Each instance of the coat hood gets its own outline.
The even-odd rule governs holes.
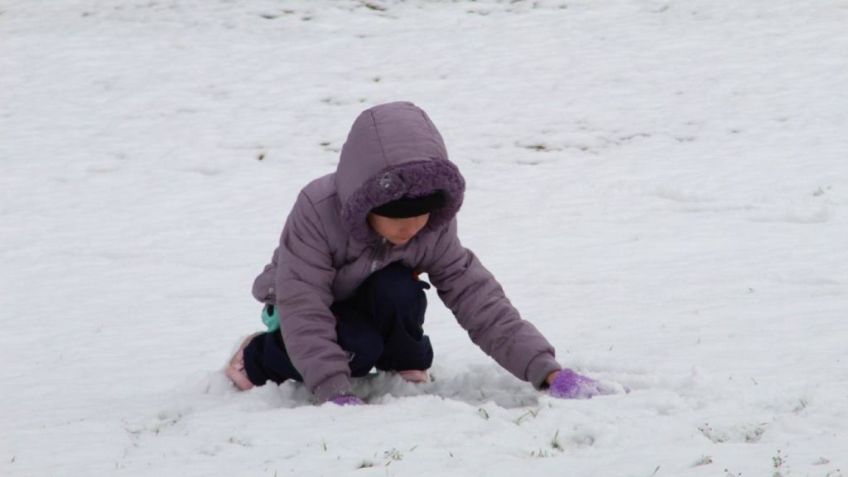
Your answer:
[[[441,190],[446,199],[444,207],[432,213],[425,230],[437,230],[451,221],[462,205],[465,183],[457,167],[449,161],[444,141],[433,123],[423,110],[410,102],[395,102],[376,106],[362,112],[354,122],[343,148],[335,177],[336,187],[341,203],[341,215],[344,226],[353,237],[364,242],[374,242],[380,238],[367,224],[367,215],[374,208],[402,197],[420,197]]]

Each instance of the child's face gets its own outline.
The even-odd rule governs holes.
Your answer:
[[[430,214],[407,218],[390,218],[370,213],[368,214],[368,222],[372,229],[394,245],[403,245],[410,241],[427,224]]]

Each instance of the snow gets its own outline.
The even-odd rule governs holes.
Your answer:
[[[212,0],[66,0],[56,3],[10,0],[0,3],[0,240],[0,475],[514,475],[719,476],[782,475],[838,476],[848,473],[848,145],[848,3],[841,1],[573,0],[526,2],[462,1],[449,2]],[[428,109],[469,183],[460,223],[462,239],[498,277],[516,307],[556,345],[562,363],[629,392],[582,401],[554,400],[510,376],[475,347],[431,291],[426,330],[436,346],[435,382],[416,386],[382,374],[355,384],[369,407],[312,406],[303,387],[290,383],[236,393],[219,371],[240,337],[262,326],[249,286],[268,259],[296,193],[309,180],[332,170],[353,117],[370,104],[409,99]]]

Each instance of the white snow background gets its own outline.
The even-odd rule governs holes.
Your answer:
[[[199,475],[769,476],[848,476],[848,1],[610,0],[403,2],[228,0],[1,0],[0,13],[0,476]],[[219,371],[240,337],[260,328],[259,306],[250,295],[252,280],[268,260],[297,191],[310,180],[333,170],[349,126],[361,109],[390,100],[413,100],[431,114],[469,185],[460,220],[462,240],[500,280],[514,305],[554,343],[562,364],[631,391],[584,401],[554,400],[511,376],[474,346],[431,290],[426,330],[435,345],[434,383],[414,386],[383,374],[356,384],[368,407],[313,406],[302,386],[291,383],[236,393]]]

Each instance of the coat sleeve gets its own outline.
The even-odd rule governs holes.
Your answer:
[[[332,263],[331,252],[318,214],[309,198],[301,191],[283,230],[277,252],[276,272],[274,281],[282,335],[285,346],[294,366],[301,374],[307,388],[322,402],[337,395],[349,392],[351,387],[347,355],[337,343],[336,320],[329,308],[333,303],[332,284],[336,272]]]
[[[432,256],[426,270],[441,299],[453,313],[462,327],[468,332],[472,341],[504,368],[520,379],[530,382],[539,389],[545,385],[544,381],[548,374],[561,368],[555,357],[555,350],[532,324],[522,319],[505,295],[500,284],[471,251],[462,246],[457,235],[457,222],[455,217],[440,233],[432,251]]]

